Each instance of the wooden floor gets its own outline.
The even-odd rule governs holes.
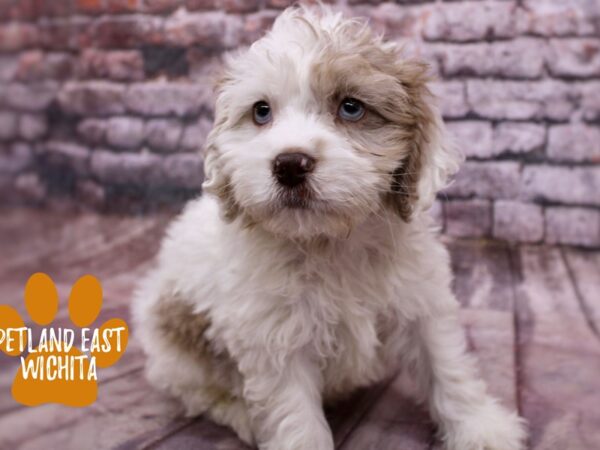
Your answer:
[[[455,290],[464,307],[463,317],[471,350],[479,357],[481,372],[491,391],[510,407],[517,408],[531,425],[531,448],[543,450],[600,450],[600,253],[565,248],[532,246],[510,247],[497,243],[478,241],[449,241],[456,277]],[[245,448],[230,431],[202,419],[181,418],[178,406],[150,387],[143,378],[143,355],[133,342],[124,356],[114,367],[100,370],[99,400],[92,406],[80,409],[49,404],[32,408],[20,407],[11,398],[9,389],[20,360],[0,354],[0,448],[5,449],[193,449],[229,450]],[[62,303],[58,318],[61,327],[69,324],[65,304],[71,284],[81,275],[90,272],[100,279],[104,288],[104,309],[98,321],[114,316],[128,318],[127,308],[135,282],[150,266],[169,218],[166,214],[143,218],[102,217],[92,214],[45,213],[27,210],[0,210],[0,302],[15,306],[26,318],[22,297],[23,287],[29,275],[39,270],[50,274],[57,283]],[[428,415],[400,393],[398,379],[358,393],[327,412],[338,448],[346,450],[385,449],[417,450],[438,449]]]

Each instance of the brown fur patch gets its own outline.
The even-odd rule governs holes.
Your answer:
[[[337,123],[361,149],[377,157],[394,158],[399,162],[397,167],[390,175],[390,187],[388,192],[383,193],[384,202],[395,210],[405,221],[409,221],[417,198],[417,187],[423,164],[422,157],[427,145],[427,137],[432,131],[434,116],[429,104],[431,95],[427,87],[427,65],[419,61],[403,59],[396,49],[383,47],[368,29],[355,24],[354,29],[347,29],[348,39],[327,40],[327,36],[321,37],[324,41],[322,55],[315,64],[312,73],[312,87],[316,98],[324,99],[323,111],[335,115],[340,101],[345,97],[353,97],[362,101],[368,110],[366,116],[357,123]]]
[[[205,356],[212,353],[208,340],[205,337],[206,330],[210,327],[211,323],[207,316],[201,313],[195,313],[192,306],[180,300],[174,299],[165,299],[156,305],[156,314],[158,328],[162,335],[178,347],[192,354],[200,356]]]

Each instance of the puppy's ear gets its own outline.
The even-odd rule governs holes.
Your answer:
[[[389,205],[408,223],[415,212],[429,209],[434,202],[437,192],[445,187],[449,176],[456,172],[463,158],[447,136],[441,116],[434,104],[434,98],[427,87],[426,66],[420,63],[404,62],[396,75],[408,96],[408,101],[402,106],[408,109],[402,114],[406,120],[404,127],[410,129],[408,141],[403,139],[404,145],[408,144],[408,153],[393,172],[389,196]]]

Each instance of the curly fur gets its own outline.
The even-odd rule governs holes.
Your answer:
[[[287,9],[277,20],[271,32],[246,50],[230,58],[218,88],[215,125],[207,141],[205,196],[192,202],[168,230],[156,267],[141,285],[133,306],[136,330],[148,355],[147,373],[152,383],[181,399],[190,415],[204,413],[217,422],[231,426],[243,440],[269,450],[331,450],[334,444],[321,404],[389,376],[400,366],[416,379],[417,398],[427,403],[448,450],[522,450],[525,433],[521,420],[487,395],[470,356],[466,353],[464,336],[457,319],[458,305],[450,289],[451,275],[448,256],[426,211],[462,159],[444,136],[444,127],[427,87],[426,67],[420,62],[404,59],[396,46],[373,34],[367,25],[320,7]],[[307,182],[311,195],[302,209],[287,207],[271,171],[273,157],[290,149],[303,151],[316,159],[316,167]],[[360,99],[368,107],[364,119],[348,124],[335,116],[341,99],[348,96]],[[258,128],[251,119],[252,105],[261,99],[271,103],[274,120]]]

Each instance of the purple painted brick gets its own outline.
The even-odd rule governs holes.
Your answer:
[[[163,81],[133,84],[129,89],[126,96],[126,103],[128,108],[131,112],[149,116],[164,116],[173,115],[182,117],[199,114],[203,108],[205,108],[212,98],[212,91],[210,87],[204,84],[175,82],[171,83]]]
[[[538,82],[530,82],[471,80],[467,82],[467,99],[472,111],[483,117],[494,119],[511,119],[515,120],[536,119],[567,120],[575,109],[572,87],[568,84],[552,80],[545,80]]]
[[[138,118],[130,117],[112,117],[107,121],[106,140],[108,144],[115,147],[125,149],[137,149],[144,142],[144,121]]]
[[[546,138],[546,130],[544,125],[530,123],[516,122],[501,122],[495,128],[493,134],[493,151],[494,155],[499,155],[505,153],[527,153],[541,150],[544,146]]]
[[[63,87],[58,96],[58,100],[62,109],[68,113],[80,115],[102,116],[118,114],[123,114],[125,110],[124,102],[125,86],[115,83],[103,81],[93,81],[89,82],[69,82]]]
[[[445,228],[445,232],[451,236],[460,237],[486,237],[491,234],[492,224],[492,210],[491,201],[475,199],[473,200],[453,200],[444,203]]]
[[[499,200],[494,203],[494,212],[493,237],[513,242],[524,242],[529,243],[540,242],[544,236],[544,216],[542,207],[536,204]]]
[[[485,162],[468,161],[463,164],[455,178],[455,180],[444,192],[444,194],[453,197],[474,197],[494,199],[513,199],[517,197],[519,193],[520,175],[520,163],[509,161]]]
[[[16,143],[11,145],[0,145],[0,174],[7,175],[15,175],[27,170],[34,164],[34,154],[31,147],[28,145],[20,143]]]
[[[423,35],[427,40],[464,42],[468,41],[481,40],[488,38],[512,38],[519,34],[521,22],[519,15],[520,11],[515,3],[500,1],[484,2],[436,3],[431,9],[425,20]]]
[[[591,209],[560,207],[552,207],[546,209],[546,241],[550,243],[555,243],[586,246],[596,248],[600,247],[600,211]]]
[[[514,78],[536,78],[542,75],[545,60],[546,44],[542,39],[530,39],[522,38],[511,41],[494,43],[452,44],[446,44],[434,47],[433,53],[441,59],[442,73],[446,76],[475,76],[479,77],[490,76]]]
[[[0,111],[0,140],[10,140],[17,136],[18,132],[18,115],[11,111]]]
[[[203,162],[202,156],[198,154],[179,154],[166,156],[163,161],[163,175],[166,184],[192,190],[200,190],[204,179]]]
[[[162,157],[148,152],[134,153],[114,153],[110,151],[98,150],[92,153],[90,168],[92,173],[100,181],[107,184],[125,185],[148,186],[158,186],[164,184],[164,179],[162,167]]]
[[[55,98],[58,86],[55,82],[49,82],[32,83],[28,84],[16,83],[10,84],[6,86],[5,99],[6,104],[11,107],[18,110],[36,112],[45,110]]]
[[[573,77],[577,78],[600,77],[600,39],[553,39],[550,44],[547,62],[548,68],[551,74],[556,77]]]
[[[89,162],[91,153],[89,149],[81,145],[69,142],[57,141],[50,141],[42,145],[41,150],[41,156],[43,157],[44,163],[50,166],[59,166],[68,168],[80,176],[89,176]]]
[[[490,122],[478,121],[461,121],[459,122],[451,122],[447,123],[447,127],[450,134],[453,138],[458,148],[461,149],[466,157],[487,158],[493,156],[492,137],[492,126]]]
[[[569,204],[591,205],[600,206],[600,166],[593,167],[561,167],[537,165],[533,165],[524,167],[523,176],[522,195],[525,200],[539,200]]]
[[[26,140],[38,140],[45,136],[48,130],[48,126],[46,116],[41,114],[21,114],[19,121],[19,135]]]
[[[522,13],[525,29],[531,33],[543,36],[561,36],[584,35],[593,35],[598,33],[599,29],[598,20],[600,17],[600,11],[595,1],[577,0],[524,0]]]
[[[587,161],[596,163],[600,163],[600,127],[596,126],[581,124],[569,124],[567,125],[557,125],[550,127],[548,141],[547,153],[550,158],[556,161],[568,161],[583,162]]]
[[[183,127],[180,121],[175,119],[152,119],[147,122],[145,129],[146,144],[154,149],[161,151],[170,152],[177,150],[181,140],[183,132]]]
[[[467,104],[465,95],[466,91],[464,83],[461,81],[446,81],[442,82],[436,82],[431,84],[431,89],[436,96],[439,104],[442,115],[447,118],[462,118],[468,113],[469,109]]]

